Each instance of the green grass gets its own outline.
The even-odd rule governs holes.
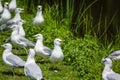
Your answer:
[[[59,37],[60,38],[63,40],[64,40],[64,44],[62,45],[62,49],[63,47],[70,38],[71,36],[72,38],[72,34],[69,30],[65,25],[58,25],[56,21],[56,20],[53,19],[54,15],[51,15],[52,11],[50,11],[50,9],[54,10],[53,9],[49,7],[47,8],[46,8],[44,12],[43,12],[45,20],[45,21],[44,25],[40,26],[35,26],[31,24],[31,22],[32,18],[37,14],[32,15],[30,14],[26,14],[25,12],[21,14],[23,19],[26,20],[26,24],[24,24],[24,28],[26,32],[26,37],[30,40],[35,42],[36,41],[32,36],[39,33],[43,34],[44,38],[44,43],[47,47],[48,46],[53,49],[53,43],[54,39]],[[75,80],[79,79],[77,77],[77,71],[73,69],[73,66],[71,65],[67,65],[65,61],[62,62],[59,67],[61,69],[60,71],[56,73],[51,70],[48,69],[52,67],[50,60],[49,62],[49,58],[47,63],[45,62],[41,62],[41,57],[37,56],[36,55],[36,59],[37,63],[41,68],[43,72],[44,79],[47,80]],[[0,71],[0,80],[25,80],[29,79],[24,75],[24,73],[23,69],[17,69],[19,68],[15,69],[16,76],[12,76],[11,69],[12,71],[11,67],[10,67],[5,64],[4,63],[2,59],[2,54],[4,49],[1,46],[0,48],[0,54],[1,52],[0,61],[0,66],[1,64]],[[0,34],[0,45],[4,44],[5,43],[4,40],[8,38],[10,36],[11,32],[11,30],[7,30],[9,31],[1,31]],[[27,57],[28,56],[23,54],[26,54],[24,50],[25,49],[21,49],[19,52],[17,49],[13,49],[13,53],[17,55],[22,58],[22,59],[26,61]],[[17,46],[13,45],[14,48],[17,48],[15,47]],[[64,53],[64,50],[63,51]]]

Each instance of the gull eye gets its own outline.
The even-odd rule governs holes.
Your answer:
[[[106,59],[102,62],[106,62],[107,60]]]

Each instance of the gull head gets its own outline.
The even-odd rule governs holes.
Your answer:
[[[21,25],[26,23],[26,21],[24,20],[19,20],[15,23],[18,25]]]
[[[61,39],[57,38],[54,40],[54,44],[59,45],[61,45],[62,41]]]
[[[38,5],[37,9],[38,7],[38,11],[42,11],[42,6],[40,5]]]
[[[4,5],[5,8],[8,8],[9,7],[9,3],[7,2],[5,2]]]
[[[41,40],[43,39],[43,35],[41,34],[37,34],[33,36],[36,37],[34,38]]]
[[[9,43],[5,43],[7,44],[0,45],[6,49],[12,49],[12,45]]]
[[[15,13],[19,13],[23,12],[24,9],[20,8],[16,8],[15,11]]]
[[[29,57],[34,58],[35,53],[34,49],[30,48],[28,51]]]
[[[8,28],[12,29],[14,32],[14,30],[18,30],[19,28],[19,26],[17,25],[13,25]]]
[[[107,64],[111,65],[112,64],[112,60],[109,58],[102,58],[102,62],[103,61],[105,65]]]

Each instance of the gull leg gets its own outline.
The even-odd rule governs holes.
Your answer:
[[[28,50],[24,47],[25,52],[28,54]]]
[[[28,79],[29,80],[31,80],[29,76]]]
[[[15,76],[14,69],[12,66],[12,70],[13,76]]]
[[[6,42],[10,42],[11,40],[10,36],[9,38],[4,41]]]
[[[53,67],[54,68],[52,68],[54,72],[58,72],[57,68],[55,63],[52,63]]]

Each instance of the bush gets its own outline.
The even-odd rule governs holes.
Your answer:
[[[100,47],[100,46],[97,40],[92,37],[88,36],[84,36],[86,37],[82,39],[79,38],[78,40],[78,38],[70,41],[64,46],[65,54],[66,57],[65,60],[66,61],[68,65],[72,65],[74,67],[73,70],[77,70],[78,72],[78,77],[82,78],[81,79],[81,80],[85,79],[86,80],[99,80],[101,79],[101,75],[103,67],[103,64],[101,64],[101,60],[104,56],[105,58],[106,52],[106,50]]]

